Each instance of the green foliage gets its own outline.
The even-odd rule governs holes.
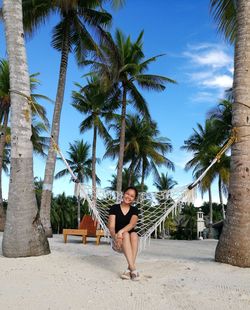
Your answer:
[[[216,203],[212,203],[213,213],[213,222],[217,222],[223,219],[222,208],[220,204]],[[204,211],[204,215],[205,217],[209,215],[209,213],[210,207],[209,202],[204,202],[202,206],[201,207],[203,213]],[[224,206],[226,210],[226,205],[224,205]]]
[[[176,224],[176,230],[172,232],[171,238],[175,239],[182,240],[192,240],[197,238],[197,208],[195,208],[193,204],[185,204],[187,203],[183,204],[183,207],[180,214],[174,219]]]
[[[122,177],[122,191],[129,186],[134,186],[139,192],[141,189],[141,185],[139,181],[139,175],[135,174],[137,173],[133,173],[131,174],[130,170],[128,168],[124,168],[123,170]],[[116,190],[117,179],[117,175],[113,174],[112,175],[112,179],[108,181],[112,184],[108,187],[106,188],[112,190]],[[147,191],[147,187],[148,186],[144,185],[144,190],[142,191]]]
[[[66,196],[65,193],[64,193],[52,198],[51,213],[51,224],[53,232],[54,233],[62,233],[63,228],[70,228],[75,229],[78,227],[77,216],[77,201],[76,197]],[[82,215],[89,214],[87,202],[85,202],[84,205],[81,204],[80,214],[82,219]]]
[[[210,0],[210,10],[214,19],[217,24],[218,31],[222,33],[227,40],[232,44],[236,43],[235,42],[237,26],[237,20],[236,16],[237,6],[237,0]]]
[[[92,168],[91,170],[92,161],[90,157],[90,146],[86,141],[84,144],[83,140],[78,140],[73,143],[74,144],[69,143],[69,149],[68,153],[69,157],[67,160],[68,164],[81,183],[84,183],[84,181],[88,181],[92,176]],[[56,180],[57,179],[70,174],[67,168],[65,168],[57,173],[55,176]],[[100,179],[96,176],[97,183],[100,184]]]

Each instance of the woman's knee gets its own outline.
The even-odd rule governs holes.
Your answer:
[[[132,232],[130,235],[131,242],[132,241],[137,241],[138,239],[138,234],[136,232]]]
[[[125,232],[122,234],[124,240],[125,239],[129,239],[130,235],[129,237],[129,232]]]

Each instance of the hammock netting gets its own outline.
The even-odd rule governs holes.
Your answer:
[[[146,243],[150,241],[150,238],[153,232],[163,225],[168,215],[172,214],[173,217],[179,212],[183,205],[183,203],[189,203],[194,201],[195,197],[195,190],[193,189],[189,190],[187,186],[177,187],[167,191],[151,192],[140,192],[136,201],[136,205],[139,210],[139,216],[136,228],[135,228],[140,238],[140,251],[145,247]],[[109,231],[107,226],[109,214],[109,208],[113,205],[122,201],[122,194],[112,190],[97,188],[93,193],[93,187],[78,183],[76,184],[75,195],[83,200],[83,202],[87,201],[89,210],[92,216],[100,225],[103,230],[106,237],[109,237]]]

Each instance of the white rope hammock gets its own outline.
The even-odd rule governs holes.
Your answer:
[[[136,228],[140,237],[140,249],[144,248],[152,233],[163,223],[164,223],[167,216],[172,213],[174,215],[179,211],[183,203],[193,202],[195,195],[194,190],[196,185],[200,182],[207,172],[215,163],[219,161],[221,156],[237,139],[237,128],[233,128],[231,136],[227,143],[222,148],[211,163],[199,178],[189,186],[177,187],[168,191],[153,192],[149,193],[145,192],[140,192],[136,203],[139,210],[139,219]],[[102,228],[106,236],[109,237],[109,232],[107,225],[110,205],[111,206],[116,203],[120,203],[122,199],[122,194],[114,191],[97,188],[94,193],[91,187],[78,183],[78,180],[53,137],[52,135],[51,138],[55,151],[59,153],[72,178],[76,182],[75,195],[87,201],[90,213],[91,213],[94,219],[96,219]],[[18,90],[10,89],[10,91],[25,97],[35,110],[44,124],[46,131],[50,134],[48,129],[41,115],[34,104],[31,97]]]
[[[215,163],[219,161],[221,156],[232,144],[236,139],[236,130],[234,130],[232,135],[227,143],[222,148],[211,163],[198,179],[193,183],[191,185],[179,187],[166,191],[152,192],[143,192],[139,193],[136,203],[139,210],[139,217],[136,229],[140,238],[140,245],[139,250],[145,248],[147,241],[149,242],[152,233],[165,222],[166,218],[169,214],[175,215],[179,212],[183,205],[183,203],[189,203],[194,202],[196,196],[195,193],[196,186],[204,177],[207,172]],[[87,201],[89,210],[94,219],[99,223],[103,230],[106,237],[110,236],[108,227],[107,226],[109,213],[109,209],[113,204],[122,202],[122,193],[105,189],[97,188],[93,193],[93,187],[78,183],[77,177],[76,177],[67,162],[59,148],[57,150],[64,162],[73,179],[76,183],[75,190],[75,196],[79,197]]]
[[[140,251],[146,246],[147,241],[149,242],[152,233],[164,224],[166,217],[171,213],[174,217],[180,210],[183,203],[189,203],[194,201],[195,195],[195,189],[190,189],[186,186],[181,187],[177,187],[168,191],[150,192],[143,192],[139,193],[136,203],[137,207],[139,210],[139,216],[136,228],[136,230],[140,238]],[[94,194],[91,186],[87,186],[83,184],[77,183],[75,190],[75,195],[83,199],[83,202],[87,201],[88,203],[89,210],[92,216],[100,225],[103,230],[106,237],[109,237],[109,230],[107,226],[109,213],[109,208],[116,203],[120,203],[122,199],[122,194],[115,191],[105,189],[97,188]]]

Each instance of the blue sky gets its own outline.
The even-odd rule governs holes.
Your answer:
[[[215,106],[223,96],[224,90],[232,85],[233,69],[233,50],[217,32],[215,25],[209,13],[209,0],[158,0],[154,2],[147,0],[127,0],[124,7],[116,11],[110,11],[114,17],[111,32],[118,28],[135,40],[142,29],[144,31],[144,51],[146,58],[161,54],[166,54],[150,66],[149,73],[164,75],[177,81],[177,85],[169,84],[164,92],[142,92],[148,103],[152,117],[158,124],[161,135],[169,138],[173,146],[173,152],[167,156],[175,163],[175,172],[169,172],[180,185],[192,183],[192,172],[184,172],[184,165],[193,156],[179,149],[191,134],[197,123],[203,124],[208,110]],[[41,72],[39,77],[41,84],[37,92],[46,95],[54,100],[57,86],[60,58],[60,54],[50,47],[51,31],[58,18],[54,17],[44,27],[40,28],[32,38],[27,41],[28,64],[30,73]],[[74,57],[70,56],[69,63],[67,81],[61,120],[61,127],[59,145],[66,157],[69,143],[75,140],[82,139],[91,143],[93,135],[91,131],[83,135],[79,135],[79,127],[82,117],[71,105],[71,92],[75,89],[74,82],[84,83],[82,75],[88,71],[77,68]],[[112,175],[115,171],[116,163],[105,159],[97,168],[97,173],[102,181],[101,187],[107,187]],[[69,176],[54,182],[54,195],[64,192],[68,194],[73,194],[74,185],[69,182]],[[43,178],[44,173],[45,161],[35,156],[34,163],[34,175]],[[6,55],[4,34],[2,24],[0,30],[0,57],[5,59]],[[47,109],[49,118],[51,120],[54,107],[48,103],[44,103]],[[8,179],[4,177],[3,195],[7,199]],[[98,156],[102,158],[104,151],[103,143],[98,142]],[[150,190],[154,190],[152,177],[145,180]],[[56,167],[56,171],[63,169],[63,164],[58,162]],[[167,172],[161,168],[160,172]]]

